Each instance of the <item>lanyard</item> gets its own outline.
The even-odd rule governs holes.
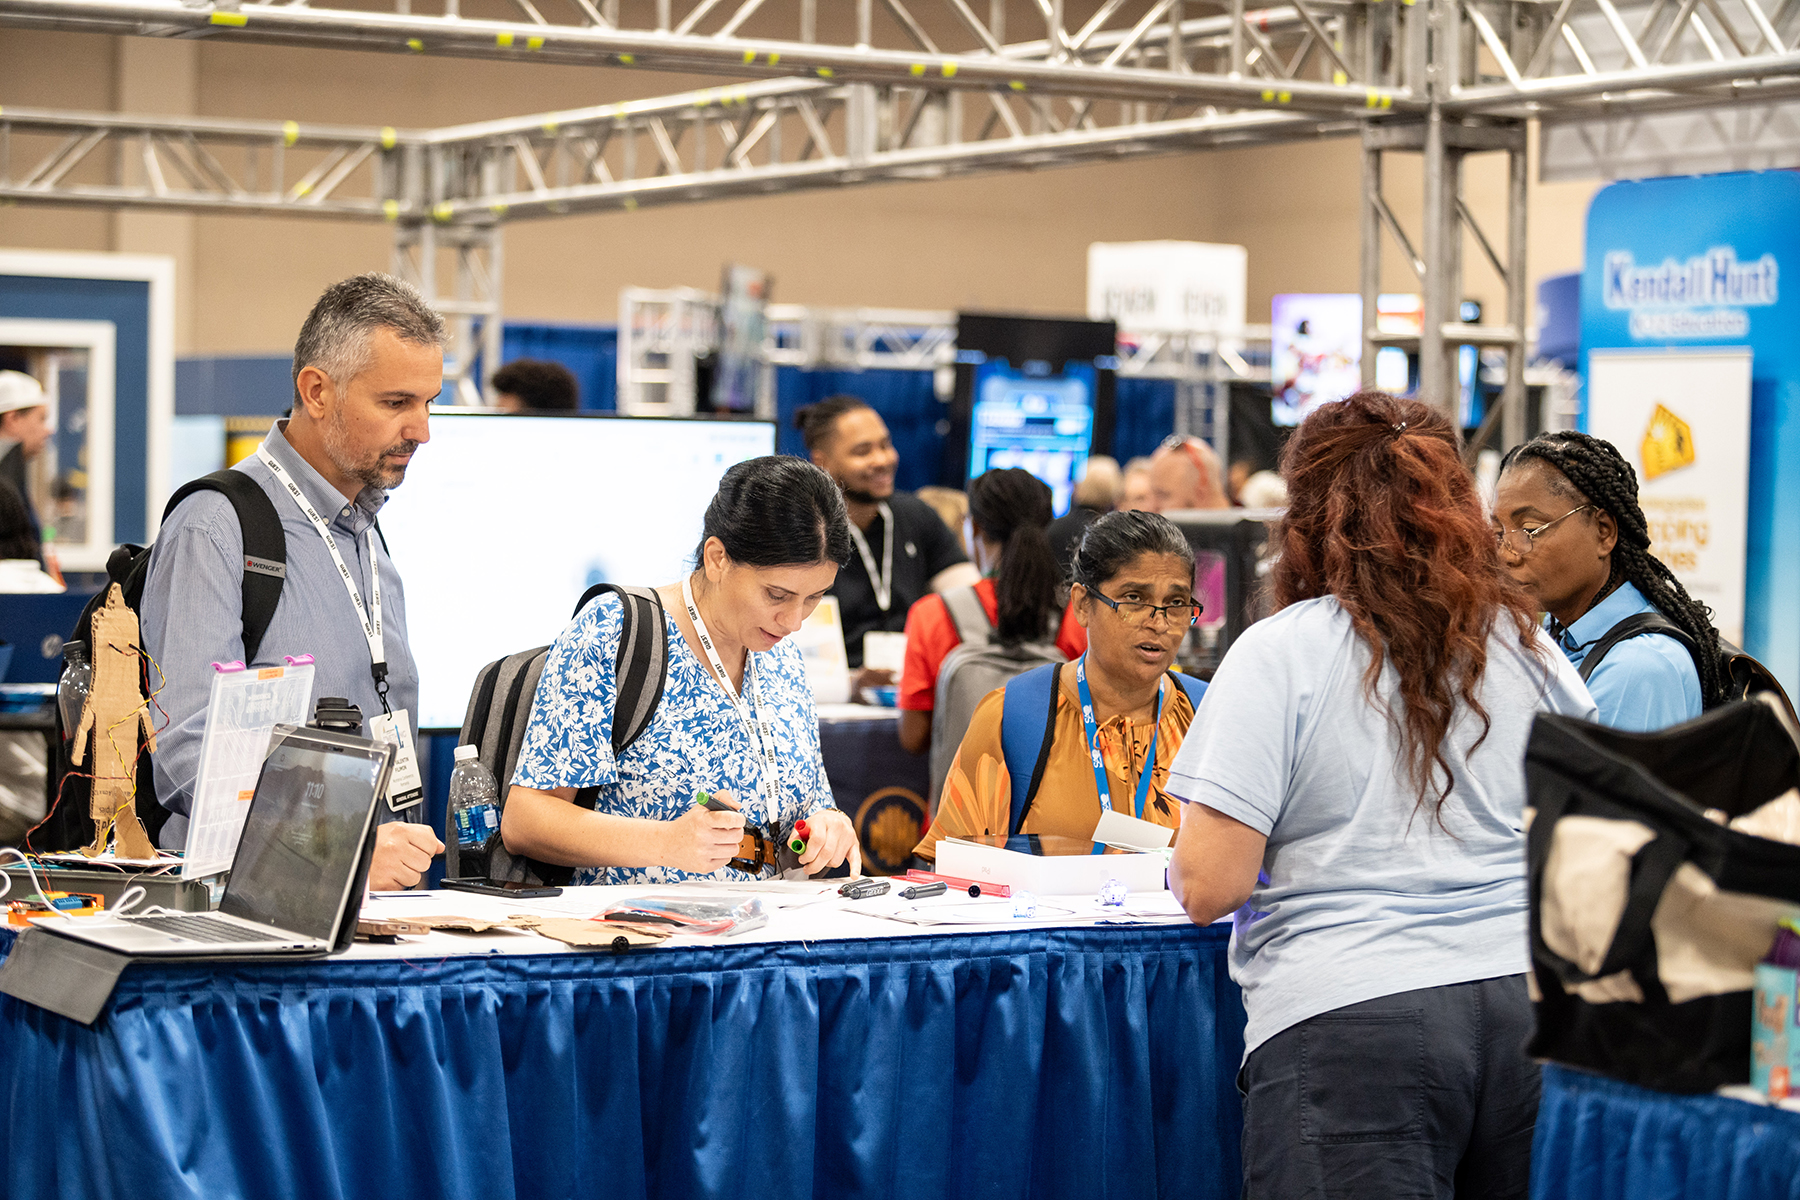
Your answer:
[[[1113,807],[1111,795],[1098,739],[1098,733],[1091,694],[1086,680],[1085,653],[1077,660],[1076,678],[1086,738],[1094,771],[1099,799],[1103,812]],[[1152,736],[1145,765],[1139,781],[1135,799],[1136,816],[1142,820],[1153,773],[1163,692],[1160,681]]]
[[[379,576],[380,566],[376,553],[376,534],[372,524],[366,535],[372,582],[369,607],[365,607],[362,596],[329,528],[329,524],[306,498],[297,484],[264,446],[258,448],[257,455],[293,499],[321,537],[332,558],[361,623],[371,658],[371,673],[384,713],[391,713],[387,699],[387,668],[382,631],[382,608]]]
[[[894,520],[892,510],[886,502],[878,504],[878,511],[884,522],[884,545],[881,569],[878,575],[872,552],[862,531],[854,522],[849,522],[849,529],[870,581],[880,611],[888,612],[892,597],[892,570],[894,535]]]
[[[745,666],[745,697],[740,697],[722,663],[694,600],[689,578],[682,580],[682,592],[686,609],[708,661],[735,714],[743,725],[754,746],[760,749],[762,760],[761,787],[767,807],[764,820],[774,822],[778,809],[776,786],[774,739],[771,725],[764,713],[754,663],[754,655],[746,651]]]

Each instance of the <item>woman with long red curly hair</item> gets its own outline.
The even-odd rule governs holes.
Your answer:
[[[1428,406],[1368,390],[1316,410],[1293,435],[1282,458],[1289,496],[1272,583],[1277,613],[1249,628],[1229,649],[1171,769],[1168,790],[1186,802],[1170,882],[1193,921],[1207,924],[1241,907],[1230,958],[1247,1007],[1244,1166],[1246,1197],[1526,1197],[1538,1072],[1521,1050],[1530,1030],[1522,756],[1536,711],[1594,717],[1594,706],[1578,676],[1537,627],[1532,604],[1502,572],[1495,538],[1448,421]]]

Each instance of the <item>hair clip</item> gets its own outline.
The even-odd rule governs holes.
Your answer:
[[[1392,431],[1396,434],[1402,434],[1408,427],[1408,423],[1403,421],[1392,426]]]

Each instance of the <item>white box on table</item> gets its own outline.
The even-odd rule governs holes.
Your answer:
[[[1044,895],[1097,894],[1102,884],[1116,877],[1133,892],[1166,890],[1167,853],[1130,853],[1109,848],[1102,854],[1093,853],[1094,842],[1047,835],[1026,835],[1013,839],[986,837],[971,839],[946,837],[937,846],[936,871],[944,875],[1006,885]],[[1006,848],[1008,843],[1030,845],[1030,852]]]

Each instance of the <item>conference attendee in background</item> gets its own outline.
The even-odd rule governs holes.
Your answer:
[[[1227,472],[1226,485],[1226,494],[1230,502],[1236,505],[1242,505],[1241,492],[1245,484],[1257,471],[1255,463],[1247,459],[1237,459],[1232,462]]]
[[[1287,487],[1280,474],[1274,471],[1262,470],[1254,473],[1247,478],[1238,492],[1238,503],[1246,509],[1276,509],[1285,507],[1287,503]]]
[[[884,421],[865,401],[840,394],[797,410],[795,421],[811,459],[837,482],[845,497],[854,551],[831,589],[839,605],[849,666],[858,672],[857,689],[894,683],[892,671],[864,671],[864,636],[871,631],[902,632],[910,606],[925,595],[975,583],[979,578],[953,534],[929,505],[894,488],[898,456]]]
[[[1651,631],[1618,642],[1596,662],[1586,681],[1604,724],[1635,731],[1653,731],[1699,716],[1707,703],[1718,703],[1726,689],[1718,668],[1719,638],[1708,607],[1692,598],[1660,559],[1650,553],[1646,518],[1638,502],[1636,471],[1610,442],[1571,430],[1543,434],[1509,452],[1503,461],[1496,491],[1494,526],[1503,566],[1547,615],[1548,632],[1579,670],[1613,626],[1640,614],[1660,614],[1695,642],[1699,663],[1675,637]]]
[[[914,494],[918,499],[928,504],[957,538],[959,548],[973,561],[975,548],[969,543],[965,528],[969,507],[967,493],[961,490],[934,485],[918,488]]]
[[[1534,1018],[1524,976],[1529,964],[1522,758],[1533,719],[1541,710],[1591,718],[1595,710],[1577,675],[1536,625],[1532,602],[1500,569],[1498,548],[1451,424],[1426,404],[1365,391],[1312,413],[1288,442],[1282,462],[1290,493],[1273,580],[1278,613],[1245,629],[1226,653],[1171,771],[1168,790],[1185,802],[1169,880],[1192,920],[1203,925],[1242,908],[1228,958],[1246,1008],[1244,1197],[1526,1197],[1539,1070],[1522,1052]]]
[[[366,726],[389,711],[408,723],[415,740],[419,676],[409,647],[402,581],[374,526],[378,512],[403,479],[412,456],[429,438],[428,411],[441,389],[445,325],[414,287],[390,276],[369,273],[335,283],[319,297],[300,330],[294,350],[292,414],[274,422],[258,451],[236,465],[269,495],[286,539],[286,570],[277,606],[251,666],[280,666],[286,656],[314,656],[313,697],[344,696],[362,712]],[[245,566],[242,531],[230,500],[209,490],[186,498],[162,525],[152,552],[140,613],[145,647],[166,680],[157,702],[169,715],[153,758],[158,801],[171,812],[158,838],[166,849],[184,847],[215,663],[244,660],[242,591]],[[423,802],[396,811],[385,797],[368,882],[375,891],[413,887],[444,847],[425,821]],[[378,668],[365,620],[380,630],[383,665]]]
[[[38,732],[0,731],[0,845],[15,845],[29,828],[45,816],[47,762],[45,741]],[[0,595],[27,593],[59,593],[65,590],[62,584],[43,571],[33,553],[37,546],[36,534],[22,496],[11,487],[0,485]]]
[[[1198,438],[1173,436],[1165,441],[1153,457],[1150,470],[1150,483],[1154,510],[1160,513],[1188,510],[1224,509],[1231,507],[1223,489],[1223,480],[1218,454],[1205,442]]]
[[[1150,475],[1152,460],[1149,456],[1139,456],[1131,459],[1126,463],[1122,471],[1120,495],[1116,505],[1117,511],[1154,511],[1154,498]]]
[[[546,658],[500,827],[508,852],[578,869],[576,883],[666,882],[701,876],[747,880],[760,872],[744,867],[746,821],[777,837],[789,823],[805,817],[813,833],[800,860],[814,873],[842,864],[856,843],[849,819],[835,808],[822,764],[817,719],[801,653],[788,639],[826,594],[852,550],[842,496],[830,477],[799,458],[772,456],[742,462],[728,469],[706,511],[695,569],[682,581],[657,588],[665,617],[667,673],[656,711],[642,733],[615,759],[611,741],[618,687],[614,671],[625,617],[621,597],[610,592],[590,603],[558,637]],[[717,812],[695,804],[701,790],[733,806]],[[574,803],[579,788],[598,788],[592,811]]]
[[[491,377],[491,386],[495,394],[495,407],[506,413],[572,413],[579,410],[579,384],[573,373],[559,363],[544,360],[518,359],[506,364]]]
[[[1062,599],[1064,570],[1046,539],[1053,497],[1047,485],[1023,469],[989,470],[973,482],[968,493],[970,534],[975,550],[975,564],[983,576],[972,588],[992,628],[991,640],[1010,646],[1036,642],[1058,647],[1066,658],[1076,658],[1087,646],[1086,630],[1065,611]],[[906,625],[906,656],[899,687],[900,742],[912,754],[922,754],[931,747],[939,667],[962,640],[943,595],[921,597],[909,610]]]
[[[1030,833],[1085,838],[1093,833],[1104,806],[1170,828],[1181,822],[1180,806],[1168,792],[1169,766],[1195,714],[1188,692],[1169,673],[1182,640],[1200,613],[1192,591],[1194,552],[1178,529],[1156,514],[1132,512],[1104,515],[1086,531],[1073,563],[1073,612],[1089,638],[1086,652],[1076,663],[1036,669],[1052,673],[1056,700],[1051,745],[1040,784],[1018,829],[1011,829],[1011,775],[1000,737],[1006,689],[995,689],[978,706],[945,783],[934,822],[914,853],[933,860],[942,837]],[[1108,794],[1101,796],[1092,755],[1096,746],[1103,762]],[[1082,712],[1090,696],[1094,716],[1091,729]]]
[[[0,371],[0,488],[10,488],[23,504],[29,527],[30,553],[20,556],[42,562],[41,523],[31,502],[26,475],[27,464],[41,453],[54,432],[49,420],[48,402],[42,387],[34,377],[18,371]]]
[[[1106,455],[1089,456],[1082,477],[1074,486],[1069,511],[1053,520],[1045,533],[1057,560],[1066,573],[1081,535],[1100,515],[1115,510],[1123,488],[1122,474],[1116,460]]]

